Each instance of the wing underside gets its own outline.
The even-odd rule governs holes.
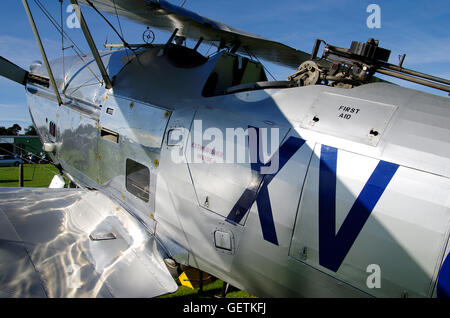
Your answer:
[[[0,297],[152,297],[176,291],[177,286],[169,273],[157,248],[155,239],[133,218],[120,206],[98,192],[78,189],[44,189],[2,188],[0,192]]]
[[[270,40],[226,25],[220,22],[206,18],[186,9],[172,4],[164,0],[80,0],[79,2],[86,5],[90,2],[101,11],[122,16],[139,23],[170,32],[178,29],[178,35],[198,40],[201,36],[205,42],[214,42],[218,45],[224,45],[230,47],[236,47],[238,52],[246,55],[250,55],[288,67],[296,68],[304,61],[310,59],[310,54],[304,52],[275,41]]]

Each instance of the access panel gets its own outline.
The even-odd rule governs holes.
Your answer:
[[[388,162],[345,151],[324,145],[316,145],[310,165],[300,203],[289,255],[298,260],[377,297],[426,297],[431,295],[448,236],[450,217],[449,201],[450,181],[443,177],[404,167]]]
[[[304,118],[301,124],[302,127],[322,133],[331,135],[366,144],[373,146],[377,145],[385,130],[397,107],[393,105],[357,98],[327,92],[323,92],[313,104]]]
[[[288,132],[288,128],[276,127],[260,122],[249,124],[243,121],[241,122],[221,111],[204,109],[199,111],[194,119],[189,138],[186,158],[191,174],[199,205],[237,224],[244,224],[250,208],[255,199],[265,173],[270,173],[270,167],[262,167],[258,162],[268,163]],[[257,140],[261,147],[256,150],[257,144],[249,148],[249,140]]]

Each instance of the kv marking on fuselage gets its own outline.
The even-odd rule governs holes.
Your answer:
[[[396,172],[399,165],[380,160],[377,166],[361,191],[336,235],[336,181],[338,148],[322,145],[321,149],[319,183],[319,230],[319,264],[335,272],[338,270],[381,196]],[[278,243],[268,186],[278,173],[299,149],[305,144],[305,140],[291,136],[283,143],[269,161],[264,164],[259,160],[260,148],[262,144],[258,128],[249,127],[249,145],[255,142],[256,148],[250,148],[251,168],[255,178],[251,186],[245,190],[228,215],[226,220],[235,223],[239,223],[250,209],[252,205],[256,202],[264,240],[277,245]],[[279,160],[279,165],[277,171],[271,174],[261,174],[261,168],[271,166],[274,160]]]

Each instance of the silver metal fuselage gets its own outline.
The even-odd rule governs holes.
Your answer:
[[[430,297],[435,296],[439,270],[447,255],[450,224],[450,99],[383,83],[373,83],[350,89],[315,86],[247,91],[203,98],[202,90],[215,66],[226,53],[220,52],[201,65],[189,68],[176,66],[163,52],[163,47],[155,46],[136,55],[122,51],[103,53],[102,58],[114,86],[108,91],[96,78],[102,79],[91,57],[87,66],[75,58],[65,60],[66,75],[62,78],[61,59],[51,64],[65,104],[59,106],[51,89],[28,83],[26,90],[30,113],[42,141],[55,144],[53,159],[76,184],[97,190],[119,202],[125,209],[143,223],[177,262],[198,268],[259,296],[286,297]],[[269,135],[276,128],[279,136],[269,136],[266,152],[290,141],[302,141],[270,181],[256,175],[250,163],[214,163],[220,155],[207,149],[212,139],[193,140],[189,137],[199,133],[202,137],[208,128],[218,129],[225,137],[229,128],[246,130],[250,127],[265,128]],[[337,269],[325,261],[319,214],[323,202],[330,199],[323,191],[325,154],[337,154],[333,199],[337,242],[346,232],[357,233],[349,250],[343,253]],[[353,229],[349,212],[366,187],[380,162],[395,165],[396,169],[370,211],[370,215],[360,228]],[[150,173],[148,200],[142,200],[127,189],[126,163],[129,159],[147,167]],[[245,191],[250,191],[254,179],[265,183],[266,196],[256,191],[247,211],[237,211],[234,219],[229,217]],[[374,287],[367,283],[372,263],[381,268],[381,287]],[[186,158],[198,148],[202,151],[201,162],[174,162],[174,151]],[[183,132],[175,142],[168,140],[173,132]],[[273,217],[273,225],[263,210]],[[227,241],[225,245],[217,241],[219,237]],[[56,128],[51,132],[50,123]]]

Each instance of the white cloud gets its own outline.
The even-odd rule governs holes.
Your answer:
[[[0,105],[0,121],[20,121],[31,122],[31,120],[27,106],[23,104],[11,104],[3,103],[1,104]]]
[[[36,42],[34,39],[30,39],[22,38],[6,35],[0,35],[0,55],[23,68],[28,70],[29,65],[34,61],[38,60],[42,60],[42,58]],[[50,59],[57,57],[60,52],[60,48],[56,41],[51,40],[47,39],[43,39],[46,53]]]

